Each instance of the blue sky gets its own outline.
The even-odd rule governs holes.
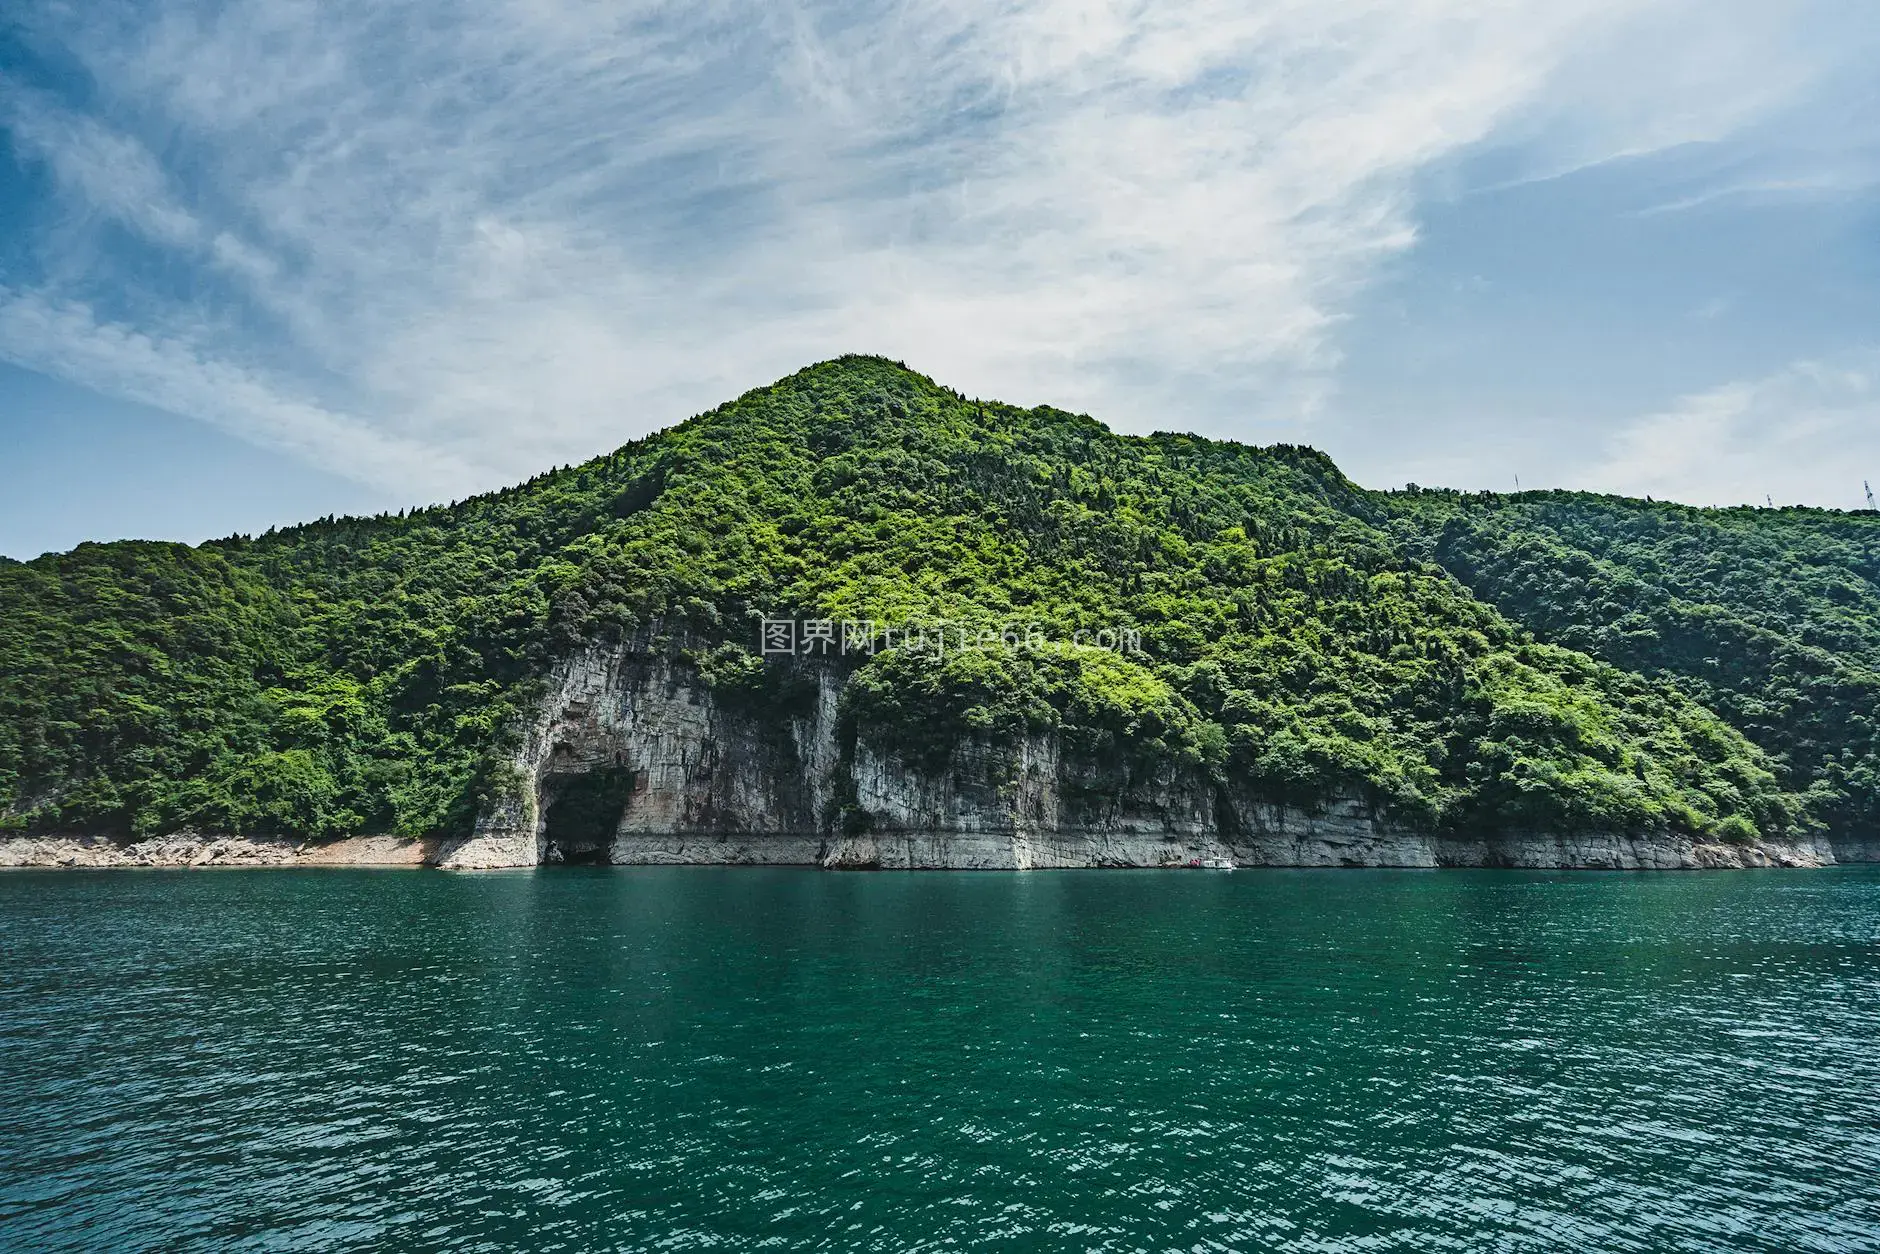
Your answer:
[[[363,2],[21,1],[0,21],[0,552],[23,558],[95,537],[201,538],[324,514],[452,499],[596,453],[819,359],[857,350],[894,356],[968,393],[1082,409],[1120,428],[1318,444],[1362,484],[1590,488],[1710,504],[1764,501],[1855,507],[1880,461],[1880,8],[1825,0],[1266,0],[1156,7],[1085,0],[908,0],[882,5]]]

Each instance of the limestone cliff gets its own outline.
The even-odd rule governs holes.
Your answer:
[[[834,662],[813,672],[815,698],[788,718],[766,717],[718,694],[672,652],[617,645],[584,649],[557,666],[515,761],[519,795],[481,816],[474,834],[439,851],[439,865],[462,868],[532,865],[578,854],[615,863],[773,863],[848,868],[1158,867],[1222,858],[1244,866],[1483,866],[1657,868],[1831,864],[1836,854],[1826,841],[1705,846],[1675,837],[1511,832],[1476,838],[1443,837],[1394,826],[1353,798],[1310,812],[1274,804],[1191,771],[1121,782],[1089,763],[1066,759],[1052,736],[1031,736],[1013,747],[963,745],[941,772],[919,772],[860,738],[845,745],[837,716],[842,672]],[[550,818],[563,793],[601,772],[617,772],[631,783],[603,850],[562,848]]]
[[[471,835],[442,843],[366,837],[320,845],[189,832],[130,844],[59,834],[0,840],[0,866],[196,866],[429,864],[454,869],[490,869],[579,860],[627,864],[790,864],[862,869],[1174,867],[1222,858],[1240,866],[1507,867],[1645,869],[1822,865],[1880,854],[1880,841],[1702,844],[1668,835],[1512,832],[1476,837],[1441,836],[1394,825],[1356,799],[1337,800],[1313,812],[1271,803],[1195,769],[1133,780],[1065,755],[1052,735],[1034,735],[1006,748],[968,742],[938,771],[918,771],[860,737],[845,741],[838,708],[844,673],[838,662],[807,668],[808,699],[792,712],[763,709],[715,691],[679,649],[640,642],[582,648],[555,666],[513,761],[516,790],[480,816]],[[620,785],[602,797],[604,826],[583,831],[557,828],[557,807],[599,779]]]

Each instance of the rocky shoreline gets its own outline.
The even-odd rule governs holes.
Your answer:
[[[1010,743],[963,743],[945,763],[917,769],[843,726],[838,706],[845,675],[835,666],[810,667],[802,676],[809,697],[790,713],[757,708],[714,690],[678,643],[641,640],[578,649],[554,668],[509,766],[516,787],[479,816],[471,834],[442,841],[367,834],[324,843],[187,831],[131,842],[71,833],[0,836],[0,867],[428,866],[465,870],[530,867],[567,861],[629,865],[794,865],[841,869],[1171,868],[1222,861],[1241,867],[1483,867],[1634,870],[1825,866],[1848,861],[1880,861],[1880,837],[1761,839],[1745,843],[1706,843],[1667,833],[1505,831],[1479,835],[1435,834],[1401,826],[1355,797],[1336,798],[1310,810],[1279,804],[1237,783],[1178,768],[1143,775],[1114,760],[1081,756],[1045,732]],[[583,831],[558,823],[557,807],[584,792],[607,798],[604,823]]]
[[[1356,797],[1336,798],[1308,813],[1186,770],[1144,777],[1071,752],[1048,732],[1006,745],[963,743],[944,767],[916,769],[859,736],[844,736],[838,709],[844,676],[837,667],[812,668],[803,678],[815,695],[787,719],[749,709],[713,690],[675,647],[641,640],[581,649],[556,666],[512,763],[520,792],[480,816],[473,834],[437,852],[438,865],[471,869],[578,860],[624,864],[814,865],[832,869],[989,869],[1174,867],[1220,859],[1245,867],[1481,867],[1661,869],[1828,865],[1847,858],[1824,838],[1705,844],[1668,834],[1506,832],[1470,837],[1438,835],[1399,827]],[[565,847],[553,824],[554,805],[588,780],[609,772],[632,781],[617,826],[585,848]]]
[[[1841,862],[1880,861],[1880,842],[1763,843],[1741,846],[1613,835],[1551,836],[1529,834],[1467,839],[1400,833],[1357,839],[1313,825],[1313,829],[1226,840],[1109,832],[908,832],[830,839],[810,833],[638,833],[617,838],[604,861],[617,865],[795,865],[837,870],[1017,870],[1087,868],[1186,868],[1196,861],[1224,859],[1239,867],[1489,868],[1654,870],[1829,866]],[[185,831],[129,843],[94,835],[57,833],[0,838],[0,868],[426,867],[465,870],[538,866],[529,853],[474,840],[438,842],[387,836],[363,836],[318,843],[263,836],[242,836]]]
[[[387,836],[364,836],[317,843],[270,836],[236,836],[187,830],[136,841],[120,841],[92,834],[61,833],[0,837],[0,869],[65,867],[72,868],[324,866],[433,866],[437,843]]]

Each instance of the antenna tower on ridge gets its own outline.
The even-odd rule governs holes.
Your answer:
[[[1876,509],[1876,505],[1875,494],[1868,481],[1863,480],[1863,488],[1865,492],[1866,501],[1868,510],[1872,511]]]

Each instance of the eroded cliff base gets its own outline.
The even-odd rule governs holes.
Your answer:
[[[326,843],[184,831],[134,842],[60,833],[0,838],[0,867],[423,865],[469,870],[568,864],[802,865],[836,869],[1174,868],[1223,862],[1242,867],[1485,867],[1631,870],[1816,866],[1880,859],[1880,838],[1825,837],[1710,844],[1671,834],[1507,832],[1448,836],[1403,828],[1351,797],[1307,810],[1281,804],[1193,769],[1138,773],[1071,755],[1048,733],[1010,744],[964,743],[941,765],[911,766],[844,723],[839,712],[844,673],[839,665],[805,666],[801,701],[789,709],[766,707],[712,688],[676,642],[639,640],[579,649],[554,668],[511,762],[516,789],[480,815],[471,834],[429,842],[369,834]]]
[[[907,831],[832,838],[815,833],[631,832],[571,859],[551,845],[538,860],[527,846],[479,837],[447,842],[370,835],[314,844],[281,838],[184,832],[129,843],[92,835],[59,833],[0,838],[0,868],[426,866],[465,870],[580,863],[624,865],[795,865],[837,870],[1016,870],[1086,868],[1186,869],[1198,863],[1227,861],[1238,867],[1492,868],[1658,870],[1825,866],[1841,862],[1880,862],[1880,842],[1704,844],[1659,837],[1531,834],[1465,838],[1354,830],[1366,821],[1348,816],[1300,816],[1295,828],[1229,839],[1134,832],[1026,832]]]

